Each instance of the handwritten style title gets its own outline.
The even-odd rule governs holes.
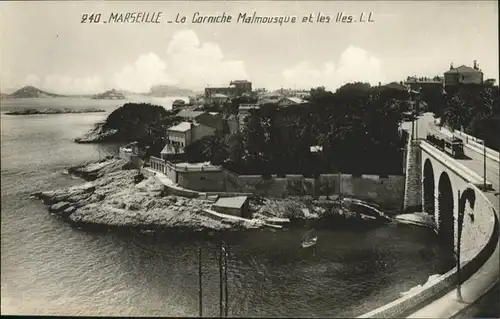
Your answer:
[[[134,24],[149,23],[156,24],[164,23],[175,24],[185,24],[189,23],[198,24],[227,24],[231,23],[254,24],[274,24],[282,26],[285,24],[304,23],[366,23],[374,22],[374,17],[373,12],[362,12],[358,14],[350,14],[343,12],[332,14],[319,12],[301,16],[287,15],[282,16],[264,15],[260,15],[256,12],[248,13],[240,13],[233,15],[225,13],[212,15],[204,15],[199,12],[195,12],[188,20],[187,16],[177,13],[174,18],[169,20],[165,18],[163,12],[123,12],[119,13],[110,13],[107,17],[100,13],[84,13],[81,17],[81,23],[97,23],[124,24],[129,23]]]

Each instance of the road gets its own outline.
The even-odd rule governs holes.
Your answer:
[[[472,306],[456,316],[452,318],[454,319],[479,318],[500,318],[500,304],[499,300],[500,290],[500,285],[497,283],[493,289],[489,291],[486,295],[482,297]]]
[[[468,159],[461,159],[457,161],[477,173],[478,175],[483,177],[484,173],[484,156],[476,151],[470,149],[464,146],[464,152]],[[495,191],[498,192],[499,190],[499,163],[487,157],[486,158],[486,180],[491,183]]]
[[[492,184],[494,191],[492,192],[488,192],[487,196],[490,200],[495,198],[497,199],[491,202],[495,205],[498,212],[499,204],[498,195],[494,194],[499,192],[500,187],[499,177],[500,179],[500,164],[488,157],[486,159],[486,180]],[[461,164],[469,168],[480,176],[484,175],[484,155],[464,146],[464,152],[467,158],[465,159],[455,159]],[[416,122],[416,138],[426,138],[428,132],[436,129],[434,122],[434,116],[430,113],[423,113]],[[403,129],[411,130],[411,123],[402,123]]]

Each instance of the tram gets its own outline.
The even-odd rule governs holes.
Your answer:
[[[464,156],[463,143],[461,139],[454,137],[450,137],[443,134],[436,132],[427,134],[427,141],[436,147],[440,149],[449,155],[455,158],[461,158]]]

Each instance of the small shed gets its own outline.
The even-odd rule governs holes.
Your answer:
[[[219,198],[216,202],[212,207],[213,210],[220,213],[247,218],[251,218],[249,208],[249,201],[247,196],[237,196],[235,197],[229,197]]]

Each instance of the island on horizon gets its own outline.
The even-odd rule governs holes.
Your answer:
[[[93,96],[92,95],[92,99],[104,99],[121,100],[126,99],[126,96],[124,92],[113,89],[97,94]]]
[[[121,100],[127,98],[127,96],[135,95],[161,98],[166,97],[191,96],[197,94],[193,90],[167,85],[153,85],[148,92],[138,93],[123,90],[111,89],[104,92],[93,94],[58,94],[45,91],[33,86],[25,86],[9,94],[1,93],[0,97],[3,99],[37,98],[63,98],[72,97],[96,99],[117,99]]]
[[[60,109],[55,108],[41,109],[25,108],[23,109],[14,111],[10,111],[5,113],[7,115],[25,115],[48,114],[67,114],[72,113],[76,114],[81,113],[90,113],[107,112],[103,109],[91,108],[80,109],[58,108]]]

